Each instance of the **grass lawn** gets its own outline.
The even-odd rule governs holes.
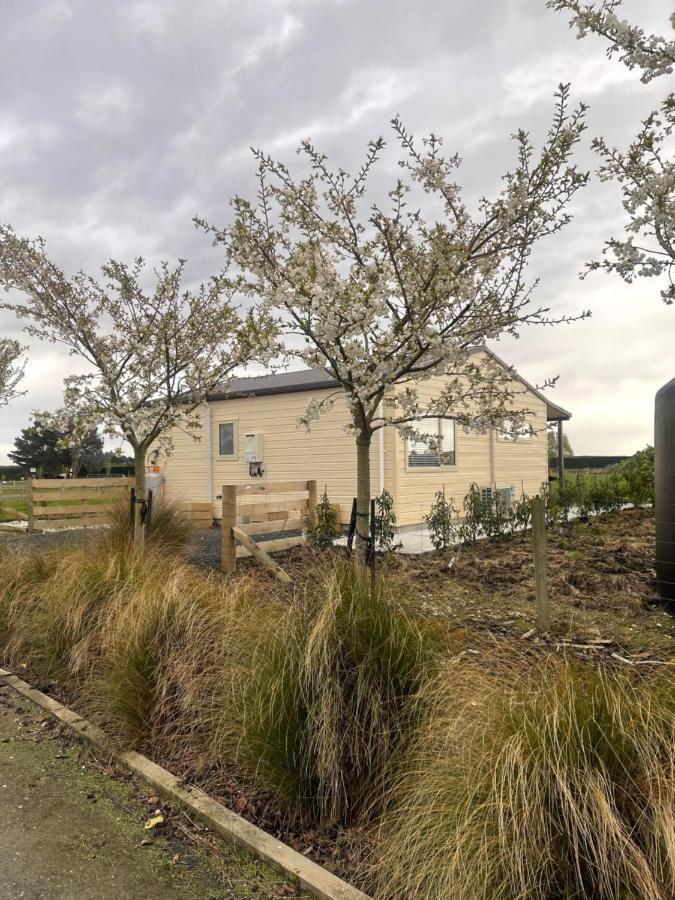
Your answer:
[[[6,522],[11,521],[15,518],[12,514],[5,511],[6,509],[15,510],[27,514],[28,510],[28,504],[26,500],[22,499],[8,499],[10,498],[1,500],[0,505],[4,509],[0,510],[0,522]]]

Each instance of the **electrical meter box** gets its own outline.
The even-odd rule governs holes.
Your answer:
[[[263,462],[263,437],[262,433],[256,432],[249,432],[244,434],[244,449],[245,457],[248,463],[259,463]]]

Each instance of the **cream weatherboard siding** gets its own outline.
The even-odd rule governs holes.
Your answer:
[[[264,395],[210,402],[212,462],[214,497],[208,498],[208,441],[206,429],[207,413],[202,411],[202,438],[198,443],[180,431],[172,433],[173,453],[160,461],[165,479],[165,495],[175,500],[198,501],[213,500],[214,517],[222,515],[220,501],[215,499],[224,484],[244,484],[316,479],[320,494],[326,486],[331,502],[340,504],[342,522],[348,522],[356,486],[356,460],[354,435],[345,430],[350,421],[346,402],[339,400],[307,432],[298,428],[298,420],[311,399],[325,396],[325,391],[312,390],[283,394]],[[244,454],[244,433],[253,431],[263,433],[264,478],[251,478]],[[219,424],[235,422],[236,454],[234,458],[221,457],[219,453]],[[380,492],[379,440],[376,435],[371,452],[371,480],[373,496]],[[392,445],[384,441],[385,487],[392,481]]]
[[[173,453],[161,461],[166,495],[172,499],[199,502],[212,501],[214,518],[221,515],[220,495],[223,484],[246,484],[317,479],[319,492],[326,486],[331,502],[340,504],[342,523],[348,522],[356,484],[356,460],[354,436],[345,429],[350,420],[346,403],[340,399],[307,432],[298,428],[298,420],[311,399],[325,397],[329,388],[210,401],[211,438],[208,442],[206,406],[202,412],[202,433],[199,442],[178,429],[172,434]],[[393,496],[399,526],[419,524],[428,512],[437,491],[444,488],[459,510],[472,482],[480,486],[514,487],[517,494],[535,495],[548,477],[545,401],[520,385],[522,403],[536,414],[531,420],[536,433],[528,439],[502,441],[493,434],[470,433],[457,426],[455,436],[456,465],[436,468],[407,468],[406,440],[390,427],[374,436],[371,454],[371,496],[380,493],[380,451],[382,447],[384,486]],[[251,478],[244,454],[244,433],[256,430],[263,435],[264,479]],[[236,432],[236,453],[234,459],[219,456],[219,424],[234,421]],[[441,378],[432,378],[418,388],[420,396],[428,400],[437,395],[443,383]],[[212,458],[213,496],[209,496],[209,445]]]
[[[448,498],[452,497],[456,510],[461,511],[464,498],[473,482],[481,487],[514,487],[518,497],[523,490],[526,495],[536,495],[548,477],[548,457],[546,435],[546,407],[544,401],[531,391],[519,385],[519,402],[534,414],[528,419],[536,433],[528,439],[501,440],[492,432],[467,431],[457,425],[455,429],[455,465],[425,468],[408,467],[406,440],[398,434],[395,440],[396,476],[396,512],[399,525],[416,524],[423,521],[430,508],[436,493],[444,488]],[[443,378],[435,377],[418,387],[418,396],[428,402],[438,395],[443,385]]]

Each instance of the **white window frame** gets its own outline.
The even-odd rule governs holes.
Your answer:
[[[423,428],[425,424],[437,422],[437,430],[438,438],[443,438],[441,422],[448,422],[452,424],[453,462],[442,462],[439,457],[436,462],[431,464],[418,466],[410,463],[410,438],[406,438],[405,443],[405,469],[414,473],[433,472],[443,469],[453,468],[457,466],[456,427],[456,422],[454,418],[448,417],[430,417],[426,419],[415,420],[416,422],[410,424],[418,424]]]
[[[238,420],[225,420],[217,422],[218,458],[224,460],[236,460],[238,457]],[[222,453],[221,448],[220,431],[221,427],[226,425],[231,425],[233,432],[233,453]]]

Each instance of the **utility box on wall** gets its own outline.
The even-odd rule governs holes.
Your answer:
[[[249,432],[244,434],[244,452],[246,460],[249,464],[254,463],[263,463],[263,435],[259,432]]]

